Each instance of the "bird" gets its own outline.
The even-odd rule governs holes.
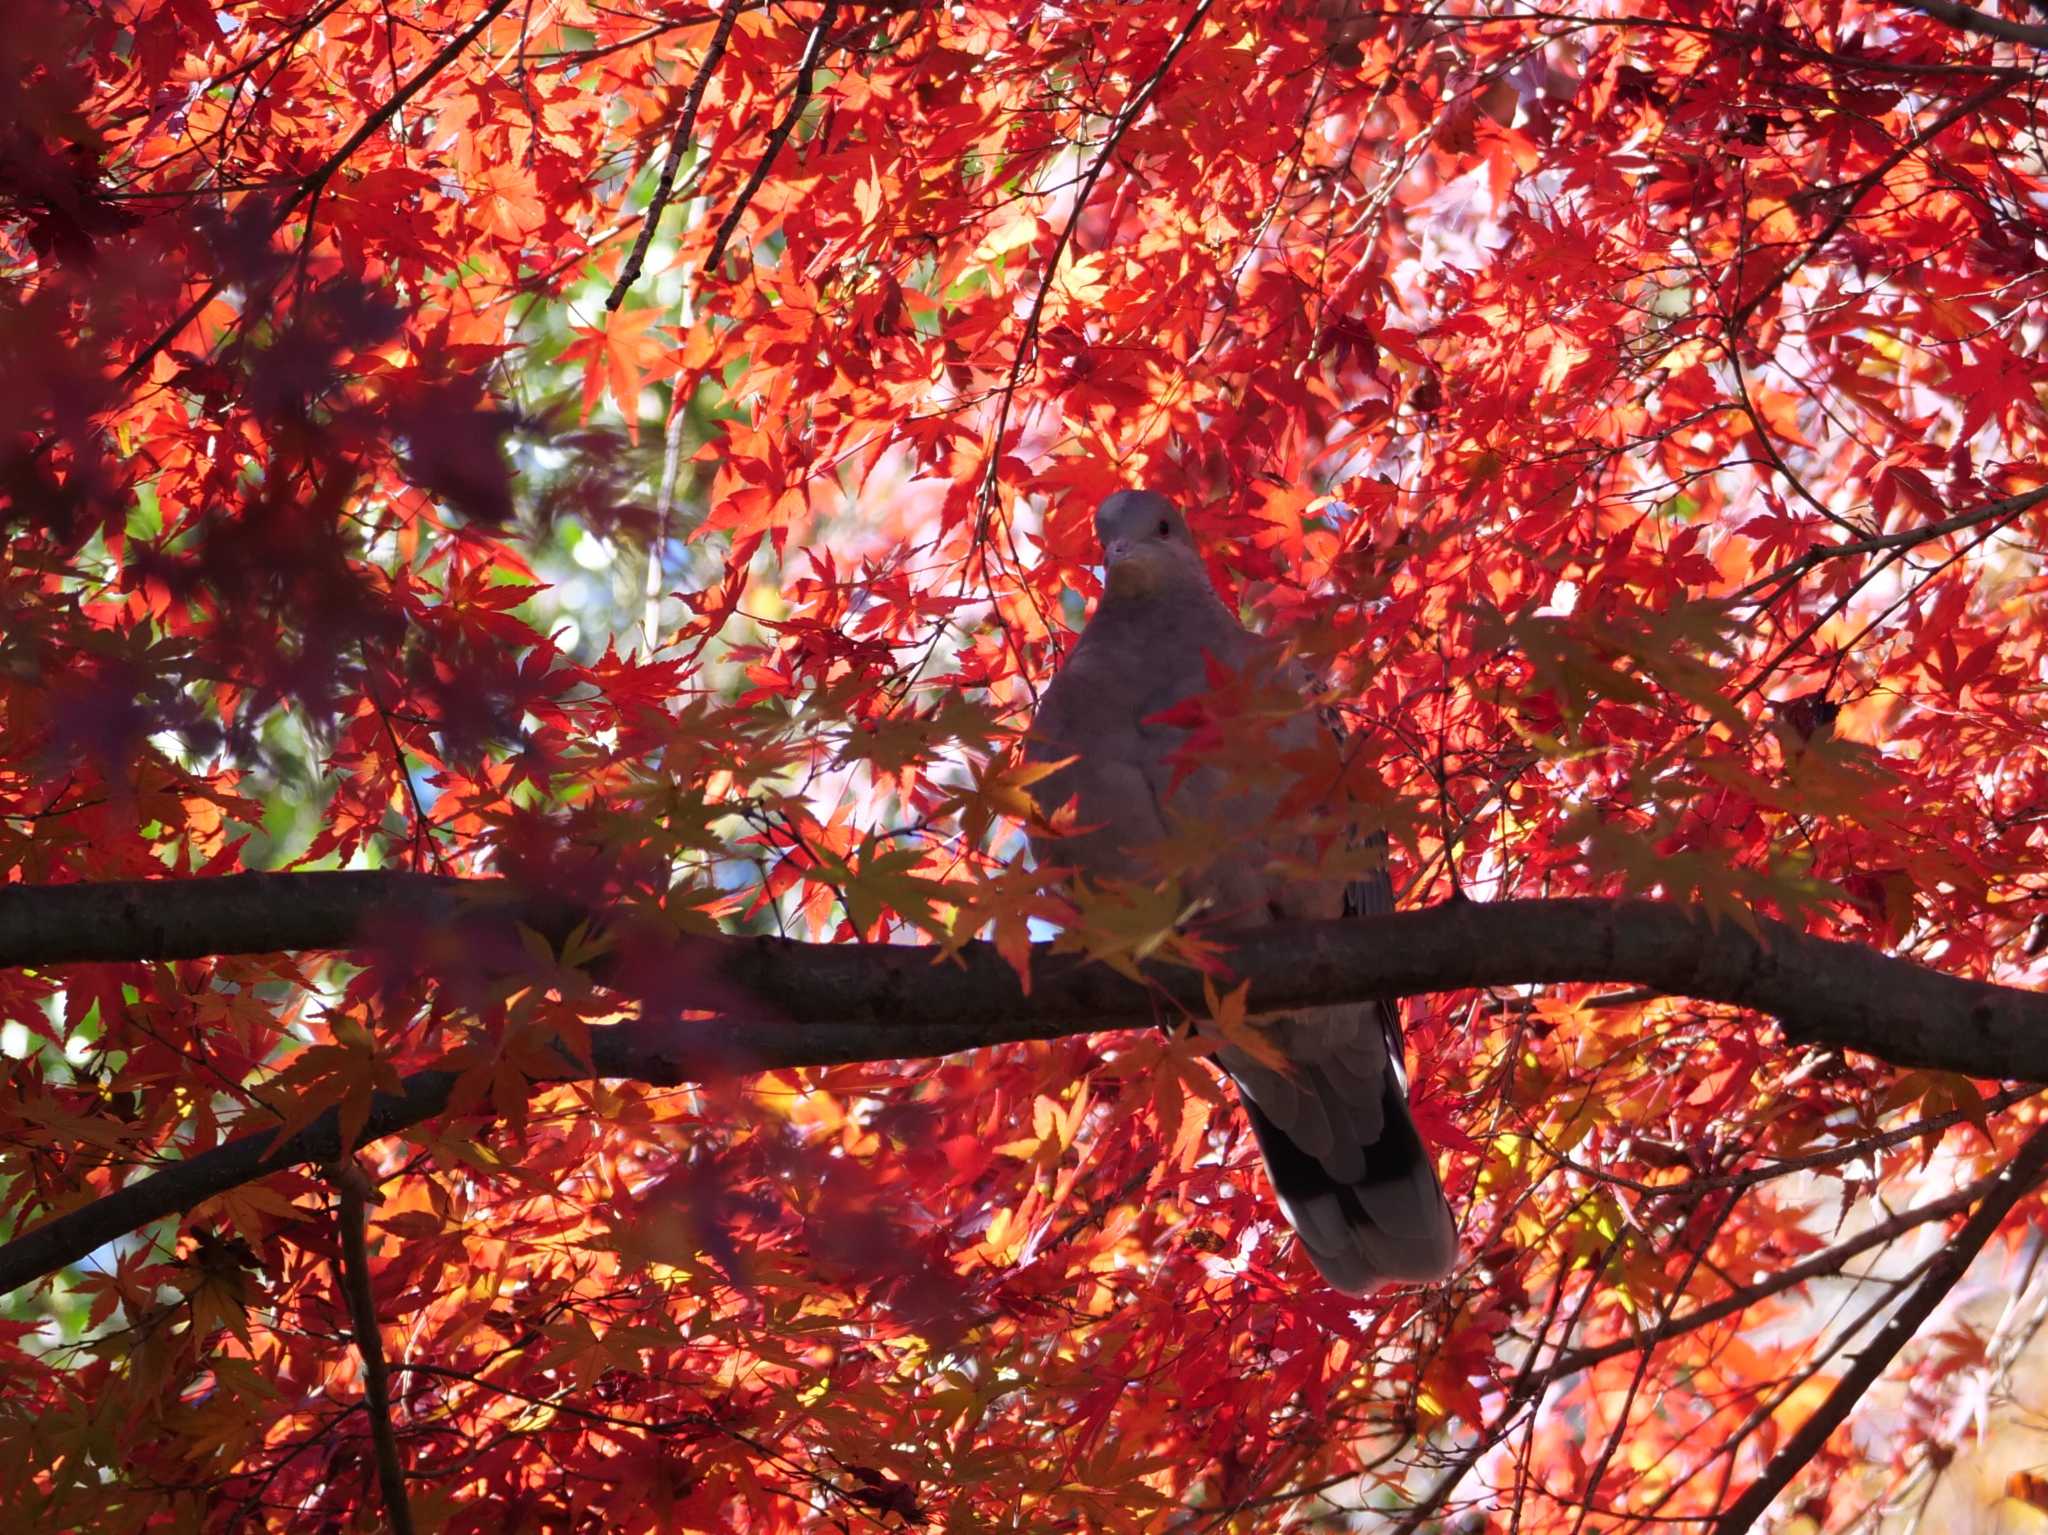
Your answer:
[[[1094,517],[1104,568],[1103,594],[1083,631],[1041,696],[1024,739],[1024,758],[1041,769],[1032,789],[1042,813],[1028,830],[1035,861],[1093,883],[1183,877],[1183,893],[1213,921],[1242,926],[1391,911],[1394,897],[1383,859],[1373,875],[1349,880],[1317,875],[1313,830],[1279,824],[1275,812],[1286,786],[1255,766],[1312,748],[1327,723],[1306,690],[1307,678],[1276,642],[1247,630],[1216,593],[1184,515],[1172,499],[1151,489],[1107,495]],[[1435,1168],[1409,1111],[1398,1005],[1392,999],[1304,1008],[1256,1020],[1270,1049],[1256,1054],[1228,1042],[1214,1052],[1249,1117],[1277,1203],[1317,1271],[1337,1290],[1360,1296],[1386,1283],[1441,1280],[1457,1262],[1458,1231]],[[1201,747],[1235,736],[1238,762],[1187,749],[1201,726],[1204,699],[1263,683],[1295,701],[1202,738]]]

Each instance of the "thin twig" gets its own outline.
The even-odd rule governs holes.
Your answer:
[[[1035,352],[1043,312],[1052,286],[1101,175],[1115,153],[1124,135],[1148,106],[1187,43],[1195,36],[1215,0],[1198,0],[1155,71],[1133,95],[1111,123],[1099,153],[1082,178],[1067,219],[1046,262],[1001,394],[981,488],[976,542],[985,535],[999,477],[1009,413],[1025,367]]]
[[[512,0],[492,0],[478,17],[363,122],[331,156],[305,178],[271,215],[264,234],[274,234],[300,205],[317,196],[334,174],[421,90],[450,65],[491,22],[508,7]],[[116,389],[129,384],[207,308],[227,284],[226,276],[216,276],[115,378]]]
[[[1585,1164],[1545,1146],[1563,1169],[1648,1198],[1686,1201],[1720,1189],[1746,1187],[1872,1155],[1911,1141],[1936,1135],[1969,1120],[1983,1120],[2041,1092],[2040,1086],[2030,1084],[2001,1090],[1968,1108],[1957,1108],[1854,1141],[1843,1142],[1799,1156],[1777,1158],[1745,1170],[1699,1175],[1677,1183],[1656,1183]]]
[[[1730,329],[1743,325],[1771,294],[1832,240],[1849,221],[1864,196],[1881,183],[1896,166],[1958,122],[2014,89],[2021,82],[2013,78],[2002,78],[1976,91],[1899,145],[1872,171],[1833,190],[1841,202],[1836,212],[1806,245],[1766,280],[1750,298],[1737,306],[1728,319]]]

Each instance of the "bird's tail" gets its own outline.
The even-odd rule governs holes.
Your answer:
[[[1241,1084],[1239,1094],[1253,1126],[1277,1200],[1318,1270],[1333,1287],[1357,1295],[1389,1282],[1423,1282],[1444,1278],[1455,1264],[1458,1248],[1457,1228],[1433,1164],[1408,1111],[1405,1087],[1398,1068],[1391,1065],[1382,1072],[1378,1134],[1360,1146],[1364,1174],[1354,1180],[1339,1180],[1320,1157],[1305,1149],[1264,1111]],[[1399,1033],[1389,1042],[1399,1050]]]

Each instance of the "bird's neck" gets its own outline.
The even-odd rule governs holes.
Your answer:
[[[1111,580],[1090,623],[1110,629],[1142,628],[1156,635],[1173,634],[1205,635],[1214,630],[1240,627],[1204,577],[1198,582],[1183,579],[1147,581],[1142,579]]]

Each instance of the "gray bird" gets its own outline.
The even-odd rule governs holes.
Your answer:
[[[1180,875],[1207,918],[1230,926],[1392,910],[1388,875],[1348,882],[1317,875],[1312,833],[1273,824],[1284,781],[1180,753],[1190,734],[1185,710],[1170,722],[1157,717],[1212,691],[1212,663],[1238,678],[1303,687],[1271,642],[1245,630],[1215,594],[1182,514],[1168,498],[1146,490],[1109,495],[1095,517],[1106,574],[1104,597],[1044,695],[1026,740],[1027,757],[1043,764],[1073,758],[1033,786],[1038,803],[1048,814],[1073,801],[1061,835],[1033,834],[1034,856],[1096,882]],[[1457,1230],[1429,1155],[1408,1112],[1398,1007],[1383,1001],[1321,1007],[1257,1021],[1284,1064],[1278,1069],[1231,1045],[1216,1052],[1250,1116],[1279,1205],[1325,1279],[1340,1290],[1360,1294],[1384,1282],[1441,1279],[1457,1259]],[[1313,747],[1324,722],[1305,698],[1298,710],[1264,718],[1255,755],[1273,760]],[[1213,852],[1189,859],[1206,842]]]

